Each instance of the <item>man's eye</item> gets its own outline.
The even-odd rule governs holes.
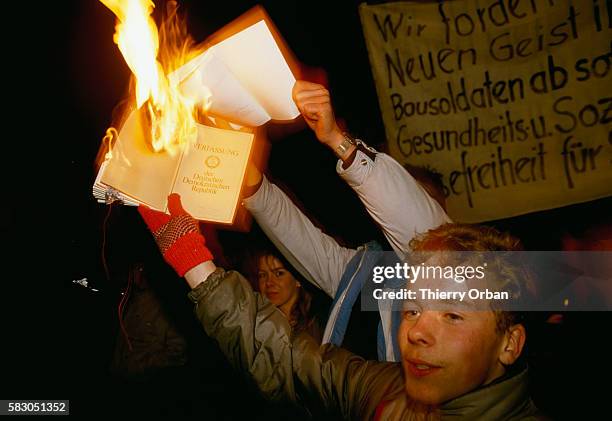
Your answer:
[[[257,274],[259,280],[261,280],[265,279],[266,275],[265,273],[261,272],[262,273],[258,273],[258,276]]]
[[[420,310],[410,309],[409,310],[405,310],[403,316],[404,314],[404,318],[410,319],[418,317],[420,314]]]
[[[445,313],[445,317],[449,320],[454,322],[463,320],[463,318],[461,315],[454,313]]]
[[[275,276],[278,277],[280,277],[284,275],[285,273],[285,271],[283,270],[278,270],[275,272]]]

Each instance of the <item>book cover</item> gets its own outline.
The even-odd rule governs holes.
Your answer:
[[[116,200],[132,205],[144,204],[153,209],[167,212],[167,196],[172,193],[180,194],[184,208],[196,219],[225,224],[232,224],[235,216],[241,188],[253,142],[254,135],[248,132],[224,129],[198,124],[196,141],[190,144],[186,144],[181,153],[173,155],[167,152],[154,152],[147,139],[148,130],[145,119],[140,111],[135,109],[128,117],[112,149],[110,156],[103,164],[94,183],[94,196],[100,201],[105,202]]]

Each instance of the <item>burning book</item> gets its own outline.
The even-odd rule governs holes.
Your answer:
[[[291,96],[295,78],[289,64],[293,62],[292,55],[278,34],[275,27],[262,8],[256,7],[219,31],[201,46],[195,48],[195,55],[166,76],[158,62],[138,49],[135,40],[123,41],[134,3],[143,6],[130,22],[138,21],[137,28],[153,28],[142,23],[142,14],[150,13],[150,3],[139,0],[125,2],[124,9],[111,8],[120,19],[115,38],[136,78],[136,101],[117,135],[110,136],[109,145],[102,145],[104,156],[93,187],[93,195],[103,204],[118,200],[128,205],[144,204],[154,209],[167,212],[167,195],[179,192],[186,210],[198,219],[231,225],[235,217],[241,189],[254,138],[254,128],[273,120],[293,120],[300,114]],[[212,127],[217,119],[228,122],[229,128]],[[125,56],[130,49],[137,52],[131,57]],[[144,56],[145,65],[136,61]],[[196,116],[206,115],[205,122]],[[142,41],[143,46],[153,43]]]

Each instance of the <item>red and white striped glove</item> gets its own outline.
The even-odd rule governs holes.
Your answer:
[[[172,194],[168,196],[169,215],[149,208],[143,205],[139,206],[138,210],[153,235],[165,261],[182,277],[192,268],[199,264],[213,259],[212,254],[205,244],[205,239],[199,229],[198,222],[182,208],[179,194]]]

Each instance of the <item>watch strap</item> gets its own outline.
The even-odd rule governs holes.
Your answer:
[[[339,156],[344,156],[347,152],[349,150],[350,146],[356,146],[357,144],[357,140],[349,134],[345,132],[342,133],[342,134],[344,138],[342,142],[336,147],[337,153],[338,151]]]

